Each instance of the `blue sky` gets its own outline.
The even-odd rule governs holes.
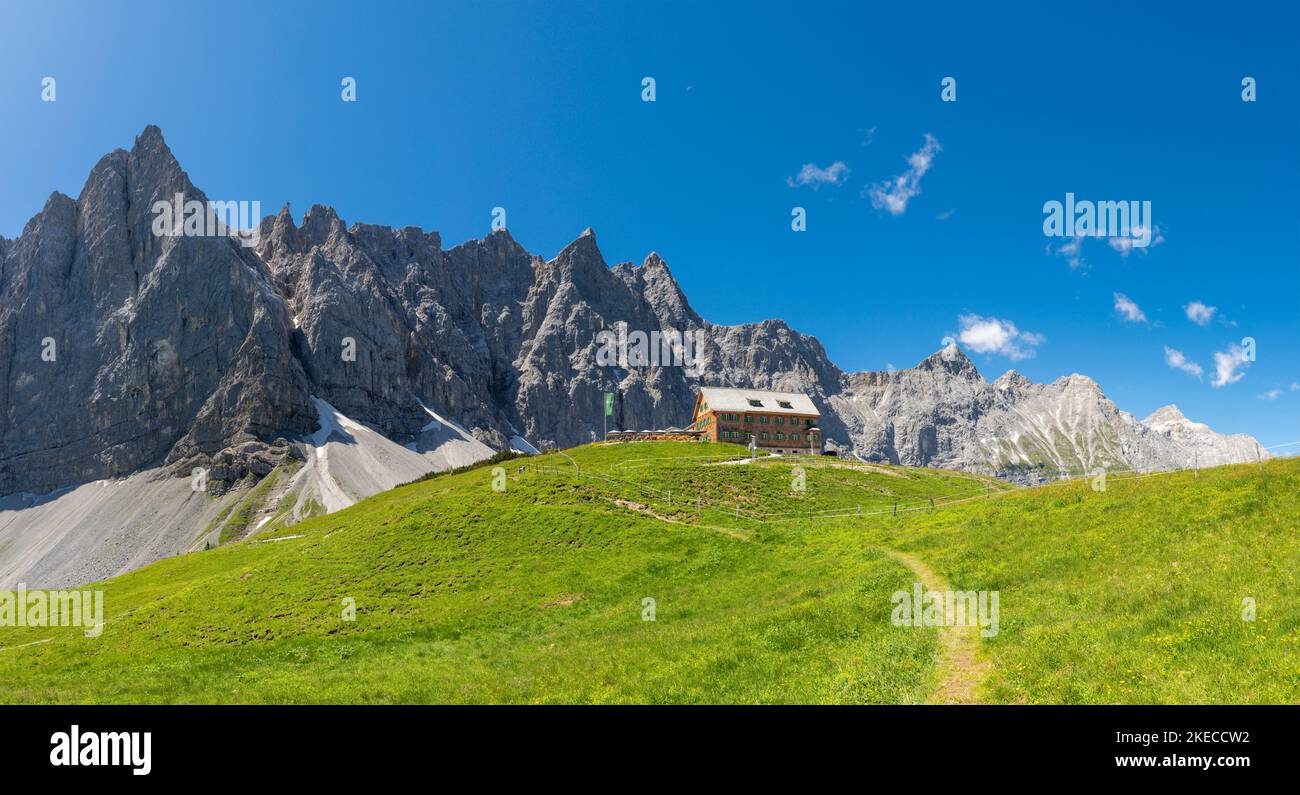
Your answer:
[[[506,207],[510,232],[530,250],[548,257],[591,225],[610,264],[660,252],[703,317],[724,324],[778,317],[820,338],[837,364],[849,370],[910,366],[964,330],[967,350],[988,379],[1014,367],[1038,382],[1076,371],[1093,376],[1120,407],[1141,416],[1169,402],[1223,432],[1251,432],[1268,445],[1300,440],[1300,112],[1295,10],[1240,2],[1218,11],[1171,3],[1159,7],[942,4],[636,4],[556,2],[446,4],[330,3],[117,4],[8,2],[0,13],[0,234],[13,238],[54,189],[76,195],[95,160],[155,122],[195,182],[214,198],[259,200],[267,214],[289,201],[297,218],[313,203],[332,204],[345,220],[436,228],[448,246],[488,233],[493,206]],[[1161,243],[1123,255],[1103,239],[1084,239],[1076,256],[1043,233],[1043,204],[1069,192],[1081,199],[1150,201]],[[898,214],[872,200],[872,187],[905,175],[918,151],[925,166]],[[1256,340],[1256,361],[1220,377],[1214,359],[1248,336]],[[1117,311],[1117,292],[1132,301],[1146,319],[1131,323]],[[340,80],[357,78],[357,103],[340,101]],[[1193,301],[1216,309],[1202,325],[1188,317]],[[957,102],[940,101],[940,80],[957,80]],[[44,76],[57,79],[57,102],[40,101]],[[807,209],[807,232],[790,230],[794,206]],[[1256,78],[1257,102],[1241,101],[1244,76]],[[641,101],[645,76],[656,79],[656,102]],[[798,184],[807,163],[824,181]],[[1170,366],[1168,349],[1181,352],[1184,370]]]

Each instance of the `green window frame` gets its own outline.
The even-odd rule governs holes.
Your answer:
[[[799,441],[800,436],[801,435],[797,433],[794,433],[790,434],[790,440],[793,441]]]

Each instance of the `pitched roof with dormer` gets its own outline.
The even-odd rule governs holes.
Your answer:
[[[714,411],[805,415],[820,416],[820,413],[809,397],[800,393],[718,387],[701,387],[700,394],[705,407],[700,410],[710,410]]]

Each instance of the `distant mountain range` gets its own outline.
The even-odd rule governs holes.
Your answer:
[[[847,377],[846,389],[827,399],[847,428],[853,451],[864,458],[986,473],[1021,482],[1037,482],[1062,476],[1078,476],[1102,468],[1111,471],[1150,471],[1245,462],[1269,457],[1254,438],[1244,435],[1224,436],[1185,418],[1175,405],[1164,406],[1142,421],[1118,409],[1089,377],[1076,374],[1039,385],[1010,370],[992,383],[985,381],[955,343],[937,352],[912,369],[883,373],[860,373]]]
[[[286,461],[305,459],[347,433],[318,438],[334,414],[420,460],[386,449],[355,469],[382,468],[389,459],[405,474],[470,461],[508,447],[570,446],[598,439],[605,425],[603,392],[617,395],[609,429],[661,428],[689,423],[695,391],[701,383],[809,393],[822,412],[823,436],[843,452],[869,460],[993,473],[1023,482],[1099,468],[1148,470],[1239,462],[1265,455],[1252,437],[1219,435],[1167,406],[1141,421],[1117,409],[1094,382],[1077,374],[1040,386],[1011,371],[989,384],[954,344],[905,371],[844,373],[829,360],[820,342],[775,319],[729,327],[711,324],[696,313],[660,256],[609,268],[590,229],[548,261],[526,251],[504,229],[446,250],[437,232],[344,222],[329,207],[313,206],[297,225],[287,208],[262,220],[255,249],[224,236],[157,236],[153,207],[178,195],[206,202],[170,152],[159,129],[150,125],[128,151],[116,150],[95,164],[77,200],[55,192],[15,241],[0,240],[0,496],[0,568],[0,580],[37,570],[72,579],[61,546],[29,543],[53,519],[14,518],[40,503],[46,510],[85,483],[121,477],[154,484],[204,469],[213,494],[260,477]],[[154,557],[190,546],[197,517],[186,487],[151,512],[133,504],[129,519],[103,519],[102,536],[129,535],[105,570],[138,565],[138,545]],[[694,365],[601,366],[598,333],[617,327],[694,335]],[[338,494],[327,477],[304,502],[343,504],[394,483],[394,476],[356,478]],[[80,515],[59,532],[92,534],[93,519]]]

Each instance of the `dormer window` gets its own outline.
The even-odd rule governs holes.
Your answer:
[[[793,410],[792,404],[788,401],[778,401],[778,404],[781,408]]]
[[[760,399],[748,399],[748,402],[751,407],[760,408],[764,407]]]

